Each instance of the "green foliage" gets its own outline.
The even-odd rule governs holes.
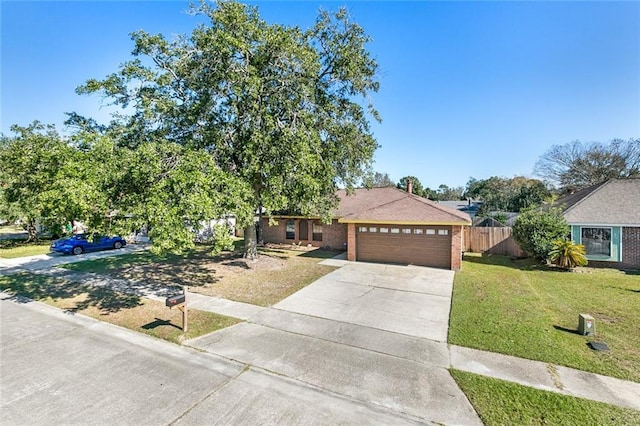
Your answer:
[[[562,268],[568,269],[572,269],[578,266],[586,266],[588,262],[586,256],[585,246],[577,244],[568,239],[560,239],[553,241],[548,257],[551,262]]]
[[[211,252],[214,256],[224,251],[230,251],[234,250],[234,239],[228,225],[219,223],[214,226],[213,246]]]
[[[38,238],[36,224],[46,225],[53,230],[60,230],[63,224],[86,212],[90,207],[96,205],[94,197],[96,194],[91,185],[84,180],[83,170],[85,170],[82,153],[76,150],[58,134],[52,125],[44,125],[36,121],[26,127],[12,126],[11,130],[14,134],[10,136],[2,135],[0,141],[0,214],[9,220],[21,219],[29,233],[29,240]],[[78,196],[78,187],[86,188],[82,197]]]
[[[540,205],[551,196],[551,193],[544,183],[538,180],[523,177],[505,178],[494,176],[487,179],[478,180],[471,177],[466,186],[465,197],[482,200],[483,204],[481,209],[483,213],[494,211],[504,211],[519,212],[526,209]]]
[[[387,173],[374,172],[374,173],[367,176],[363,179],[364,186],[369,188],[374,187],[378,188],[381,187],[391,187],[395,186],[394,182],[391,179]]]
[[[412,193],[423,197],[424,190],[422,185],[418,178],[414,176],[405,176],[399,180],[396,186],[399,190],[400,189],[407,192],[409,181],[411,181],[412,189]]]
[[[529,210],[519,215],[513,227],[513,235],[516,240],[522,249],[540,261],[546,261],[551,250],[553,241],[560,239],[564,239],[569,235],[570,229],[566,221],[562,216],[560,210],[556,209],[549,209],[547,210]]]
[[[506,214],[501,212],[497,212],[490,215],[488,216],[490,217],[504,225],[506,224],[507,220],[507,216]]]
[[[464,187],[450,187],[445,184],[440,184],[436,192],[437,196],[437,200],[446,201],[455,201],[463,199]]]
[[[364,106],[379,86],[376,79],[377,65],[365,47],[370,40],[361,27],[352,22],[343,8],[334,14],[321,11],[313,27],[307,30],[268,23],[260,18],[257,8],[230,1],[220,1],[214,8],[203,2],[191,11],[209,20],[188,34],[170,42],[161,34],[153,35],[140,31],[133,34],[135,58],[123,64],[119,71],[101,80],[90,80],[77,89],[78,93],[101,93],[118,105],[135,110],[132,115],[119,117],[105,132],[113,136],[119,145],[134,149],[145,144],[172,143],[198,153],[198,161],[205,161],[200,153],[207,152],[218,169],[214,173],[220,180],[225,173],[231,192],[239,185],[234,204],[244,213],[239,218],[240,225],[253,226],[252,212],[262,208],[268,213],[278,210],[290,210],[327,219],[337,202],[333,193],[340,183],[350,189],[370,171],[373,154],[377,147],[367,117],[380,118],[371,104]],[[164,218],[155,236],[166,242],[168,234],[178,234],[173,245],[177,248],[186,244],[186,234],[179,230],[182,211],[172,209],[172,202],[159,196],[152,208],[159,208]],[[167,187],[167,198],[190,198],[193,194],[180,195],[172,191],[188,183],[173,175],[181,184]],[[88,120],[73,116],[73,122],[85,129],[100,130]]]

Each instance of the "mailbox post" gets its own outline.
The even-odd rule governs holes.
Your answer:
[[[184,333],[186,333],[188,329],[188,320],[187,297],[187,286],[183,286],[183,294],[167,297],[165,301],[165,305],[171,309],[175,306],[182,312],[182,328]]]

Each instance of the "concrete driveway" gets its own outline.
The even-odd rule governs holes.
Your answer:
[[[444,342],[447,340],[448,326],[454,271],[420,267],[362,263],[349,263],[336,271],[327,275],[277,304],[275,308],[307,315],[355,324],[387,331]]]
[[[421,423],[458,424],[472,425],[481,423],[466,397],[449,374],[450,359],[446,341],[453,277],[453,272],[429,268],[359,263],[345,263],[343,267],[327,275],[269,309],[259,312],[244,323],[186,342],[190,346],[280,375],[330,394],[361,403],[368,407],[381,409],[402,419]]]

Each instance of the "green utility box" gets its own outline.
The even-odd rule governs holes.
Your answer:
[[[595,336],[595,322],[594,318],[590,315],[586,314],[579,314],[579,318],[578,333],[585,336]]]

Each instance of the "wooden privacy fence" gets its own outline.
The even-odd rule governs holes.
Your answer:
[[[499,254],[515,257],[526,257],[526,253],[518,245],[512,236],[512,227],[464,227],[464,250],[466,251],[482,253]]]

